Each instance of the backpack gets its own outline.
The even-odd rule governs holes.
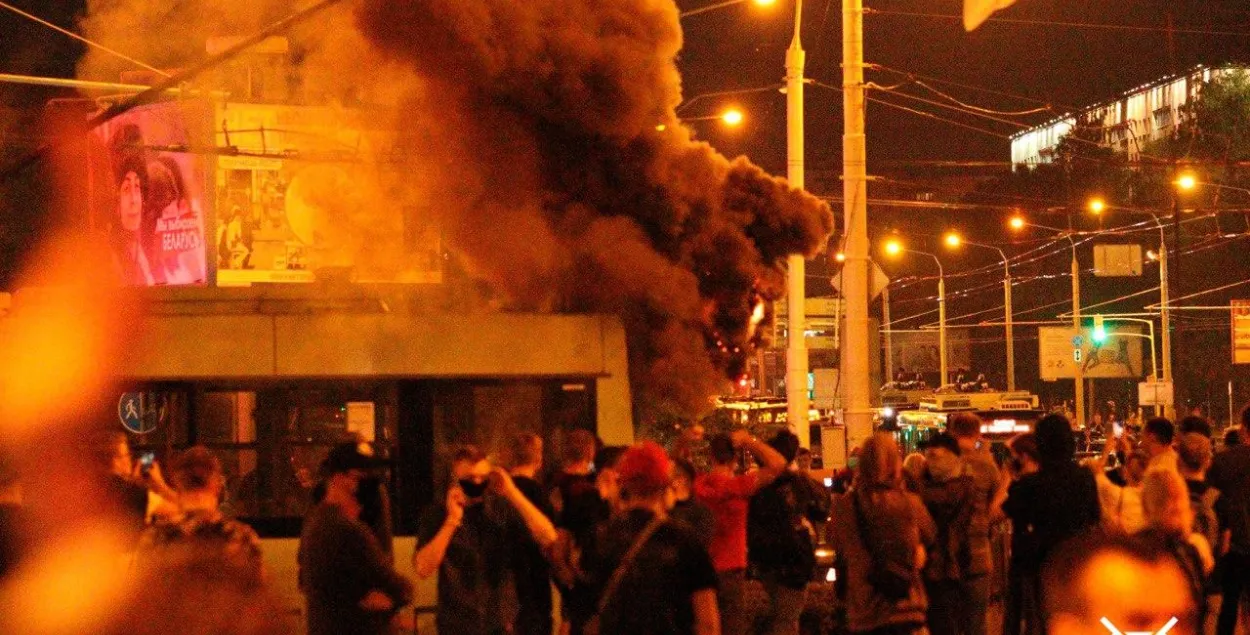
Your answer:
[[[747,522],[748,554],[751,567],[756,575],[772,574],[777,576],[785,585],[796,588],[805,588],[816,568],[814,536],[814,526],[826,523],[828,516],[829,496],[823,491],[817,491],[818,485],[803,475],[790,472],[758,491],[749,501]]]
[[[866,579],[878,595],[891,602],[897,602],[909,597],[916,575],[916,545],[909,538],[913,533],[915,522],[909,507],[903,507],[905,518],[883,531],[871,531],[861,505],[859,491],[850,494],[860,537],[870,557],[871,565]]]

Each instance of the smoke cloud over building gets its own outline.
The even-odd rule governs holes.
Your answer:
[[[473,276],[487,283],[509,309],[614,313],[622,316],[628,332],[633,390],[642,415],[664,408],[691,415],[709,408],[711,396],[745,371],[747,361],[769,334],[770,305],[784,294],[784,260],[790,254],[812,255],[823,249],[834,227],[827,204],[770,176],[744,158],[729,160],[693,137],[674,115],[682,95],[675,59],[682,45],[678,11],[672,0],[361,0],[352,4],[354,32],[323,35],[345,27],[346,10],[325,17],[304,35],[317,43],[292,72],[322,86],[339,84],[325,93],[383,95],[395,108],[395,142],[409,204],[429,209],[439,219],[449,248]],[[121,16],[150,11],[153,3],[94,0],[86,34],[111,44]],[[224,7],[240,6],[239,33],[285,1],[262,3],[191,2],[212,7],[213,26],[188,32],[219,35]],[[176,64],[179,60],[155,57],[156,63]],[[100,68],[88,59],[83,69]]]

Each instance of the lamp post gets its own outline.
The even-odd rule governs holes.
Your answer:
[[[1163,382],[1173,382],[1172,356],[1169,297],[1170,297],[1168,264],[1169,260],[1166,238],[1166,226],[1158,215],[1150,211],[1129,209],[1121,209],[1126,212],[1148,215],[1154,220],[1159,231],[1159,248],[1157,260],[1159,264],[1160,298],[1162,377]],[[1090,210],[1098,216],[1106,206],[1101,204],[1101,200],[1095,199],[1091,202]],[[1164,415],[1170,418],[1175,418],[1175,404],[1165,410]],[[1185,176],[1176,183],[1182,189],[1186,189]],[[1152,337],[1151,342],[1153,356],[1154,341]],[[1159,369],[1155,368],[1156,377]],[[1188,187],[1194,186],[1192,181]]]
[[[939,258],[934,254],[904,247],[899,240],[891,240],[885,244],[885,250],[888,255],[897,256],[905,251],[932,258],[938,269],[939,337],[940,374],[939,389],[948,382],[948,354],[946,316],[946,299],[944,279],[944,270]]]
[[[953,232],[946,235],[945,242],[948,247],[955,248],[965,244],[974,247],[996,251],[1000,256],[1004,269],[1004,277],[1003,281],[1004,291],[1005,334],[1006,346],[1006,378],[1008,391],[1016,390],[1014,359],[1014,338],[1012,296],[1012,280],[1010,270],[1009,260],[1002,249],[996,246],[965,240]]]
[[[1073,237],[1073,232],[1027,222],[1020,215],[1012,218],[1009,224],[1013,230],[1020,230],[1026,227],[1036,227],[1057,232],[1069,241],[1071,248],[1071,259],[1070,274],[1072,282],[1072,308],[1073,328],[1075,337],[1081,335],[1080,267],[1077,255],[1076,243]],[[1080,362],[1075,362],[1074,377],[1075,388],[1074,392],[1075,400],[1075,411],[1078,428],[1084,429],[1086,418],[1085,408],[1084,363],[1083,357]],[[1080,348],[1083,349],[1083,343]]]
[[[803,255],[788,256],[787,284],[788,320],[786,392],[787,402],[787,418],[799,438],[802,447],[810,447],[808,376],[808,353],[805,340],[806,263]],[[794,35],[785,59],[787,108],[787,177],[791,186],[800,189],[805,187],[804,112],[804,79],[805,53],[801,46],[802,0],[796,0]]]

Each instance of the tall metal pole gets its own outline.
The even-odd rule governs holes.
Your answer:
[[[802,254],[788,257],[787,295],[788,309],[787,365],[786,378],[787,417],[803,447],[810,447],[808,372],[809,361],[805,340],[805,261]],[[804,77],[805,55],[800,41],[802,9],[802,0],[795,0],[795,28],[792,42],[786,54],[788,179],[791,186],[800,189],[805,187],[804,112]]]
[[[892,322],[890,310],[890,302],[889,289],[888,285],[882,291],[882,305],[885,364],[885,373],[884,382],[890,382],[894,380],[894,372],[892,354]]]
[[[949,381],[948,366],[948,347],[946,317],[946,299],[944,279],[944,274],[941,270],[941,266],[939,261],[938,301],[939,303],[939,333],[940,365],[941,379],[938,386],[944,385]]]
[[[869,316],[869,249],[867,229],[867,189],[863,47],[863,0],[843,0],[843,64],[844,127],[843,148],[844,222],[846,263],[843,271],[846,308],[846,347],[841,356],[840,379],[843,390],[844,417],[848,434],[848,447],[857,447],[872,434],[873,414],[870,397]]]
[[[1163,224],[1159,223],[1160,235],[1159,265],[1160,285],[1160,298],[1162,354],[1162,366],[1163,382],[1172,382],[1172,356],[1170,314],[1169,300],[1170,296],[1169,288],[1168,251]],[[1174,403],[1164,409],[1164,416],[1175,419],[1175,407]],[[1175,387],[1172,392],[1175,396]]]
[[[1007,387],[1010,392],[1016,390],[1014,352],[1014,338],[1012,296],[1012,280],[1010,272],[1009,263],[1004,254],[1004,292],[1005,314],[1005,326],[1007,373]]]
[[[1083,335],[1081,328],[1080,305],[1080,267],[1077,258],[1076,242],[1069,236],[1072,247],[1071,271],[1073,302],[1073,321],[1074,335],[1079,336]],[[1075,373],[1074,377],[1075,389],[1075,406],[1076,422],[1079,429],[1083,429],[1086,421],[1085,402],[1085,390],[1083,369],[1085,360],[1082,355],[1081,361],[1075,361]],[[1083,337],[1082,342],[1078,348],[1084,350]]]

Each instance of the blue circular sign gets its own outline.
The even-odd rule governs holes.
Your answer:
[[[155,417],[146,416],[148,410],[144,394],[139,392],[127,392],[122,394],[119,399],[117,411],[120,422],[127,431],[136,434],[146,434],[155,430]]]

